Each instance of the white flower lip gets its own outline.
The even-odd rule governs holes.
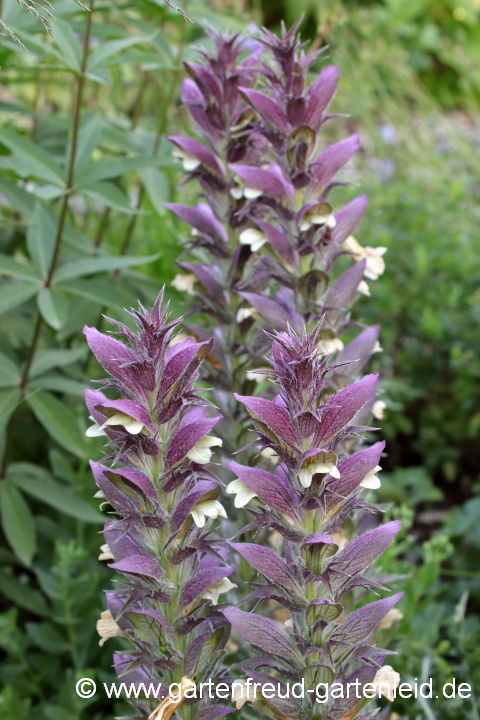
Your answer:
[[[334,463],[326,461],[327,462],[314,462],[308,463],[308,459],[299,471],[298,477],[303,488],[307,488],[311,486],[313,476],[317,473],[322,473],[329,474],[333,477],[340,478],[340,472]]]
[[[200,528],[204,527],[207,517],[213,519],[220,517],[227,518],[227,515],[225,510],[221,503],[217,500],[202,500],[197,502],[189,513],[192,517],[196,526]]]
[[[229,494],[234,494],[236,495],[234,503],[236,508],[241,508],[247,505],[253,498],[257,497],[257,494],[249,489],[242,480],[238,478],[238,479],[231,481],[227,486],[225,491]]]
[[[232,589],[237,588],[237,585],[233,583],[226,577],[218,581],[213,584],[202,593],[199,597],[203,599],[210,600],[213,605],[217,605],[219,597],[223,594],[227,592]]]
[[[180,148],[175,148],[172,152],[173,156],[181,160],[184,170],[189,171],[193,171],[201,165],[201,161],[196,158]]]
[[[216,437],[207,435],[199,440],[187,454],[187,458],[196,463],[201,464],[205,464],[209,462],[213,454],[210,448],[216,446],[222,446],[222,440]]]
[[[191,295],[195,294],[194,293],[194,286],[198,281],[196,276],[192,273],[186,274],[177,274],[171,284],[176,289],[180,292],[186,292]]]
[[[268,241],[266,237],[263,232],[259,230],[254,228],[243,230],[239,237],[240,244],[245,245],[249,245],[252,252],[256,252],[262,248]]]
[[[342,245],[343,249],[350,253],[356,261],[365,260],[366,262],[364,273],[365,278],[372,280],[376,280],[385,272],[385,262],[382,256],[387,252],[388,248],[384,247],[379,247],[373,248],[368,246],[364,247],[352,236],[349,236]]]
[[[128,433],[132,435],[136,435],[143,432],[146,435],[150,435],[150,433],[143,423],[122,412],[117,412],[106,420],[100,428],[102,430],[107,426],[123,426]]]
[[[110,610],[106,610],[101,613],[100,619],[97,621],[96,628],[100,637],[99,646],[103,646],[107,639],[115,637],[123,636],[124,634],[113,618]]]
[[[381,488],[381,482],[379,478],[375,475],[382,470],[381,466],[377,465],[376,467],[367,474],[360,484],[360,486],[366,489],[375,490]]]

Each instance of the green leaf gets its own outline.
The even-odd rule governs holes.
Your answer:
[[[145,156],[144,155],[131,158],[106,158],[90,162],[77,171],[75,178],[75,187],[88,189],[94,182],[115,178],[140,168],[146,168],[158,162],[158,158],[155,155]]]
[[[82,259],[68,263],[58,268],[54,275],[54,283],[63,282],[84,276],[102,272],[119,270],[138,265],[147,264],[158,259],[161,255],[157,254],[150,256],[100,256]]]
[[[69,645],[51,622],[34,623],[29,621],[26,625],[27,634],[31,639],[35,645],[46,653],[57,654],[63,652],[69,651],[70,647]]]
[[[108,182],[97,182],[88,187],[82,188],[82,192],[93,199],[98,201],[113,209],[129,214],[138,214],[137,210],[131,207],[127,196],[119,187],[112,183]]]
[[[76,156],[76,167],[75,180],[78,184],[78,178],[81,174],[85,165],[90,165],[90,161],[93,150],[95,149],[100,139],[102,129],[104,121],[102,116],[94,115],[81,127],[78,138]]]
[[[121,287],[119,283],[110,278],[95,278],[86,280],[74,280],[69,282],[68,285],[58,285],[57,287],[74,295],[99,303],[108,307],[117,307],[123,309],[136,303],[137,293],[127,292],[130,288],[123,283],[124,287]],[[82,322],[82,325],[86,323]]]
[[[169,184],[167,178],[163,172],[155,168],[147,168],[141,171],[141,177],[149,198],[158,214],[163,216],[165,213],[165,208],[164,204],[169,201],[170,191]]]
[[[18,212],[27,217],[30,217],[33,211],[35,201],[31,194],[16,185],[16,184],[5,179],[0,179],[0,193],[5,196],[13,208]]]
[[[42,374],[54,368],[71,364],[84,358],[86,353],[86,347],[71,349],[56,349],[38,350],[35,355],[30,371],[30,377],[32,378]]]
[[[21,391],[17,388],[10,388],[6,389],[0,390],[0,432],[2,432],[19,403],[21,399]]]
[[[17,133],[10,129],[2,128],[0,142],[10,149],[14,153],[22,159],[26,159],[29,162],[32,176],[36,177],[54,184],[63,186],[65,182],[63,170],[47,151],[24,136]]]
[[[51,479],[30,477],[17,471],[15,467],[9,467],[8,472],[8,476],[11,482],[16,486],[36,499],[69,516],[88,523],[104,523],[106,518],[103,514],[77,495],[70,489]]]
[[[50,22],[55,35],[55,41],[60,51],[62,59],[69,68],[75,71],[79,71],[81,67],[82,49],[79,41],[73,32],[69,23],[58,19]]]
[[[17,385],[21,376],[18,368],[12,360],[2,353],[0,353],[0,388],[10,388]]]
[[[27,610],[36,615],[43,617],[51,617],[52,612],[48,607],[42,595],[24,583],[19,582],[15,577],[4,572],[0,572],[0,591],[7,597],[17,605]]]
[[[22,260],[22,262],[18,262],[7,255],[0,254],[0,271],[5,277],[16,278],[27,280],[41,284],[41,279],[36,269]]]
[[[27,232],[27,245],[30,256],[40,272],[41,276],[44,280],[47,278],[54,249],[56,229],[56,224],[53,215],[47,211],[43,203],[36,201],[32,222]]]
[[[77,418],[71,409],[49,392],[43,391],[39,391],[30,395],[27,400],[37,419],[54,440],[79,458],[87,458],[89,453],[83,436],[78,425]]]
[[[0,509],[3,529],[8,543],[22,562],[29,567],[32,561],[36,546],[36,534],[34,520],[28,505],[19,490],[8,481],[2,481],[0,484]]]
[[[151,41],[154,37],[156,33],[149,36],[128,38],[106,42],[98,49],[89,56],[87,67],[87,71],[90,72],[106,64],[108,59],[108,65],[112,64],[113,58],[127,48],[139,44]],[[121,57],[117,59],[121,63]]]
[[[66,322],[68,315],[68,300],[62,291],[57,288],[42,288],[37,297],[37,302],[39,310],[46,323],[56,330],[59,330]]]
[[[8,311],[25,302],[38,293],[38,286],[28,283],[9,282],[0,286],[0,314]]]
[[[45,375],[32,380],[29,387],[64,393],[84,398],[85,388],[85,383],[69,379],[69,378],[63,375]]]

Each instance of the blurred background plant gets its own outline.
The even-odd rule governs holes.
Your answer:
[[[0,90],[0,417],[3,459],[0,488],[3,541],[0,552],[2,684],[0,715],[13,720],[100,719],[126,710],[99,694],[91,701],[80,700],[74,693],[75,678],[113,679],[109,649],[98,648],[94,627],[110,572],[97,561],[101,516],[94,501],[84,431],[88,424],[82,398],[86,375],[99,378],[87,360],[81,329],[106,313],[115,317],[139,298],[148,303],[176,274],[174,259],[179,253],[180,222],[164,212],[163,202],[192,199],[192,187],[181,187],[166,135],[187,129],[187,119],[179,101],[182,59],[195,57],[195,48],[207,43],[204,22],[236,32],[265,23],[272,30],[306,12],[302,33],[318,45],[329,44],[329,61],[341,66],[341,84],[333,110],[350,114],[338,132],[361,132],[362,152],[349,172],[370,198],[369,210],[357,236],[363,245],[388,247],[386,272],[358,313],[367,324],[380,323],[383,353],[375,356],[374,369],[380,369],[386,406],[381,426],[389,444],[381,500],[398,504],[406,527],[403,539],[383,557],[382,568],[406,593],[398,629],[385,629],[386,641],[401,652],[394,662],[403,679],[433,675],[436,686],[455,677],[479,690],[480,576],[478,572],[480,489],[474,451],[480,436],[478,335],[480,266],[478,232],[480,66],[478,59],[480,4],[475,0],[250,0],[178,0],[192,24],[158,0],[118,3],[106,0],[87,12],[69,0],[53,3],[50,35],[41,20],[11,0],[2,0],[0,18],[27,50],[5,32],[0,39],[2,86]],[[479,720],[476,697],[460,701],[439,699],[397,702],[392,709],[402,718]],[[349,190],[338,188],[336,202],[350,199]],[[168,287],[176,311],[181,311],[179,296]]]

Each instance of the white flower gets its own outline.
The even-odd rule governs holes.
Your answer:
[[[381,466],[377,465],[376,467],[367,474],[360,484],[360,486],[367,489],[374,490],[381,488],[381,480],[377,477],[376,473],[382,470]]]
[[[177,147],[173,149],[172,154],[175,157],[181,160],[184,170],[189,171],[193,171],[201,165],[201,161],[196,158],[180,148]]]
[[[332,229],[337,226],[335,216],[331,212],[331,208],[327,204],[321,203],[318,205],[313,207],[304,214],[300,227],[300,231],[304,232],[310,229],[312,225],[325,226]]]
[[[93,421],[94,424],[88,428],[84,434],[88,437],[94,437],[105,436],[106,434],[102,427],[96,422],[94,417],[90,414],[89,419]]]
[[[269,460],[273,465],[277,465],[278,464],[280,459],[279,457],[274,450],[270,447],[266,447],[261,451],[260,455],[265,458]]]
[[[396,608],[392,608],[387,614],[381,621],[377,627],[379,629],[383,630],[390,629],[393,625],[393,624],[402,620],[404,616],[402,612]]]
[[[195,294],[194,293],[194,286],[197,281],[197,277],[192,273],[187,274],[177,274],[171,284],[180,292],[186,292],[191,295]]]
[[[246,702],[254,702],[257,697],[257,689],[256,685],[242,680],[236,680],[235,678],[232,688],[232,701],[235,702],[237,710],[241,709]]]
[[[180,332],[171,339],[169,343],[169,348],[173,347],[178,344],[182,343],[189,339],[193,341],[195,339],[185,333],[181,332]]]
[[[264,371],[265,370],[269,371],[271,369],[267,368],[258,368],[255,370],[250,370],[246,372],[246,377],[248,380],[252,380],[258,383],[259,383],[265,380],[266,376],[266,375],[261,372],[259,372],[260,370]]]
[[[371,295],[369,287],[366,281],[362,280],[359,284],[357,288],[357,291],[361,294],[368,297],[371,297]]]
[[[232,481],[227,485],[226,490],[227,494],[234,494],[236,495],[234,504],[236,508],[241,508],[247,505],[253,498],[257,497],[257,494],[253,491],[249,489],[241,479],[237,479]]]
[[[202,593],[199,597],[207,600],[211,600],[213,605],[217,605],[219,597],[230,590],[238,586],[232,583],[231,583],[229,579],[226,577],[218,581],[213,584]]]
[[[204,527],[207,518],[215,519],[220,516],[220,517],[227,518],[226,512],[224,508],[218,500],[204,500],[196,503],[190,512],[196,526],[200,528]]]
[[[339,470],[333,462],[327,461],[323,462],[319,461],[315,461],[310,463],[307,460],[299,471],[298,477],[303,488],[307,488],[311,485],[313,477],[316,473],[327,473],[338,479],[340,476]]]
[[[248,187],[240,178],[236,177],[234,179],[234,183],[230,189],[230,194],[233,198],[238,200],[244,197],[247,199],[255,199],[262,195],[262,191],[252,188]]]
[[[108,544],[103,544],[100,548],[100,555],[98,556],[98,560],[101,561],[110,561],[114,560],[114,558],[113,554],[112,554]]]
[[[109,609],[101,613],[101,616],[96,625],[97,632],[100,637],[99,646],[103,646],[106,641],[107,640],[114,637],[123,636],[124,634],[113,618],[113,617]]]
[[[330,354],[339,351],[343,350],[345,344],[338,338],[333,338],[331,339],[325,339],[321,340],[320,345],[322,351],[326,354]]]
[[[237,322],[240,323],[252,316],[256,315],[257,313],[256,309],[254,308],[241,308],[237,311],[236,318]]]
[[[387,247],[362,247],[353,236],[349,236],[342,245],[343,249],[350,253],[356,261],[366,259],[366,264],[364,274],[365,277],[372,280],[376,280],[385,272],[385,262],[382,257],[387,251]]]
[[[222,439],[215,437],[206,435],[197,442],[191,450],[187,453],[187,457],[193,462],[200,464],[204,464],[210,461],[212,454],[211,447],[222,445]]]
[[[381,400],[377,400],[373,405],[372,409],[372,413],[374,418],[382,420],[384,417],[384,412],[386,408],[387,407],[385,402]]]
[[[145,435],[150,435],[149,431],[142,422],[135,419],[125,413],[117,412],[106,420],[103,424],[100,429],[102,429],[107,426],[123,426],[129,434],[135,435],[142,433]]]
[[[383,348],[381,346],[379,341],[377,340],[372,351],[372,354],[379,353],[383,352]]]
[[[250,245],[252,252],[256,252],[268,242],[267,238],[263,232],[259,230],[254,228],[244,230],[239,237],[240,244],[245,245]]]
[[[379,697],[384,696],[392,703],[395,698],[395,692],[400,682],[400,675],[390,665],[385,665],[378,670],[373,680],[373,684],[377,691]]]

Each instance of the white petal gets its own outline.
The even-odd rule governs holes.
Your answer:
[[[340,473],[338,469],[335,464],[331,463],[326,463],[330,475],[335,478],[340,478]]]
[[[370,290],[368,284],[363,279],[359,284],[357,288],[357,292],[366,296],[369,297],[371,296]]]
[[[194,507],[190,512],[190,514],[192,517],[196,526],[200,528],[204,527],[205,523],[205,515],[201,512],[197,512]]]
[[[94,437],[105,436],[106,434],[101,426],[96,423],[95,424],[91,426],[86,430],[85,435],[88,437]]]
[[[381,486],[381,482],[379,478],[373,474],[368,474],[360,484],[360,486],[366,489],[375,490],[379,489]]]
[[[243,193],[244,197],[248,199],[255,199],[262,195],[262,191],[253,188],[248,187],[244,188]]]
[[[302,221],[299,228],[301,232],[305,232],[305,231],[309,230],[312,225],[312,223],[308,221]]]
[[[233,186],[230,190],[230,194],[233,198],[238,200],[242,198],[243,196],[243,192],[242,188]]]
[[[196,158],[192,157],[188,157],[183,160],[183,168],[187,171],[192,171],[199,167],[201,165],[201,161]]]
[[[252,245],[261,241],[263,245],[267,241],[263,232],[255,228],[250,228],[241,232],[239,238],[240,244],[245,245]]]
[[[237,493],[235,500],[235,504],[234,502],[236,508],[241,508],[247,505],[252,499],[256,497],[256,493],[247,488]]]
[[[229,494],[237,493],[247,488],[246,487],[244,483],[241,479],[237,479],[232,481],[226,486],[226,492]]]
[[[301,468],[298,473],[298,475],[301,485],[305,488],[309,488],[312,482],[313,474],[309,466],[306,468]]]

